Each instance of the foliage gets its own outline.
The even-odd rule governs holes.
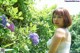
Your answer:
[[[70,27],[70,31],[72,35],[72,42],[71,49],[71,53],[80,53],[80,47],[79,49],[80,44],[79,39],[80,41],[80,15],[79,17],[80,14],[79,14],[75,16],[72,16],[73,20],[72,26]]]
[[[11,31],[5,28],[5,30],[1,25],[0,27],[1,31],[0,29],[0,44],[1,42],[0,47],[2,48],[9,49],[7,48],[14,49],[10,51],[6,51],[6,53],[36,53],[40,52],[41,53],[45,53],[46,49],[47,51],[46,43],[47,41],[52,35],[54,28],[51,22],[51,10],[55,9],[56,7],[56,5],[52,6],[54,7],[49,8],[45,8],[41,11],[39,11],[35,8],[33,7],[34,1],[32,0],[0,0],[0,15],[5,14],[7,16],[8,20],[12,21],[14,23],[15,27],[15,32],[11,32]],[[39,40],[40,40],[39,44],[35,46],[36,45],[33,45],[29,37],[29,35],[32,31],[34,34],[34,32],[38,33],[39,37],[40,37]],[[43,47],[44,45],[44,49]]]

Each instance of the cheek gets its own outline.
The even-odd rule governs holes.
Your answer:
[[[64,21],[62,19],[60,23],[62,25],[64,25]]]
[[[64,20],[62,18],[62,22],[64,25]]]

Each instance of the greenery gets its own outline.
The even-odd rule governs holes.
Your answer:
[[[70,31],[72,35],[72,42],[71,49],[71,53],[80,53],[80,47],[79,49],[80,44],[79,39],[80,41],[80,29],[79,31],[80,27],[79,25],[80,25],[79,21],[80,23],[80,13],[79,15],[73,16],[72,15],[73,21],[71,28],[70,26]]]
[[[12,33],[9,29],[5,28],[4,29],[1,25],[0,27],[0,46],[1,48],[10,49],[14,49],[12,50],[6,51],[6,53],[46,53],[44,52],[48,50],[48,49],[46,45],[47,42],[51,37],[54,33],[55,27],[52,23],[51,19],[53,18],[51,18],[52,14],[52,10],[54,10],[57,6],[58,5],[54,5],[51,7],[50,8],[44,7],[43,11],[42,9],[41,11],[35,8],[34,8],[33,4],[34,6],[34,0],[0,0],[0,16],[4,14],[5,14],[8,19],[9,20],[14,23],[15,27],[15,31],[13,32]],[[76,15],[71,15],[73,22],[71,27],[69,28],[72,35],[72,42],[71,49],[71,53],[80,53],[80,47],[79,49],[80,41],[79,43],[80,37],[80,29],[79,31],[80,27],[80,14]],[[29,35],[32,31],[33,34],[34,32],[38,34],[39,36],[39,44],[37,45],[33,45],[29,37]]]

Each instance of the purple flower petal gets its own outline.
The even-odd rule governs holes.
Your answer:
[[[36,45],[39,43],[39,37],[37,33],[31,33],[30,35],[30,39],[31,39],[33,44]]]
[[[34,38],[35,37],[39,38],[38,34],[36,33],[31,33],[30,36],[30,38]]]
[[[14,29],[15,27],[13,23],[12,23],[8,26],[6,27],[11,30],[13,33],[14,31]]]
[[[38,38],[34,38],[33,40],[32,38],[32,42],[35,46],[36,45],[39,43],[39,39]]]

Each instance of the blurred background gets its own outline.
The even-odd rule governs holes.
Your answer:
[[[67,9],[70,13],[72,20],[73,21],[71,26],[69,27],[69,31],[70,31],[72,35],[72,38],[71,51],[69,52],[74,53],[80,53],[80,46],[79,48],[80,44],[80,2],[67,2],[64,0],[0,0],[0,16],[4,15],[3,14],[5,15],[7,20],[12,23],[14,23],[14,26],[16,27],[11,26],[11,28],[7,28],[2,26],[3,25],[0,25],[0,47],[5,49],[6,53],[44,53],[48,50],[47,45],[48,44],[46,44],[48,40],[52,37],[56,28],[52,23],[51,16],[52,18],[52,11],[57,8],[62,7]],[[35,40],[34,42],[32,38],[33,36],[35,37],[36,35],[36,43]],[[15,29],[13,31],[9,30],[11,29]],[[35,44],[33,43],[35,42]],[[1,21],[0,23],[1,24]],[[7,50],[8,49],[10,50]]]

